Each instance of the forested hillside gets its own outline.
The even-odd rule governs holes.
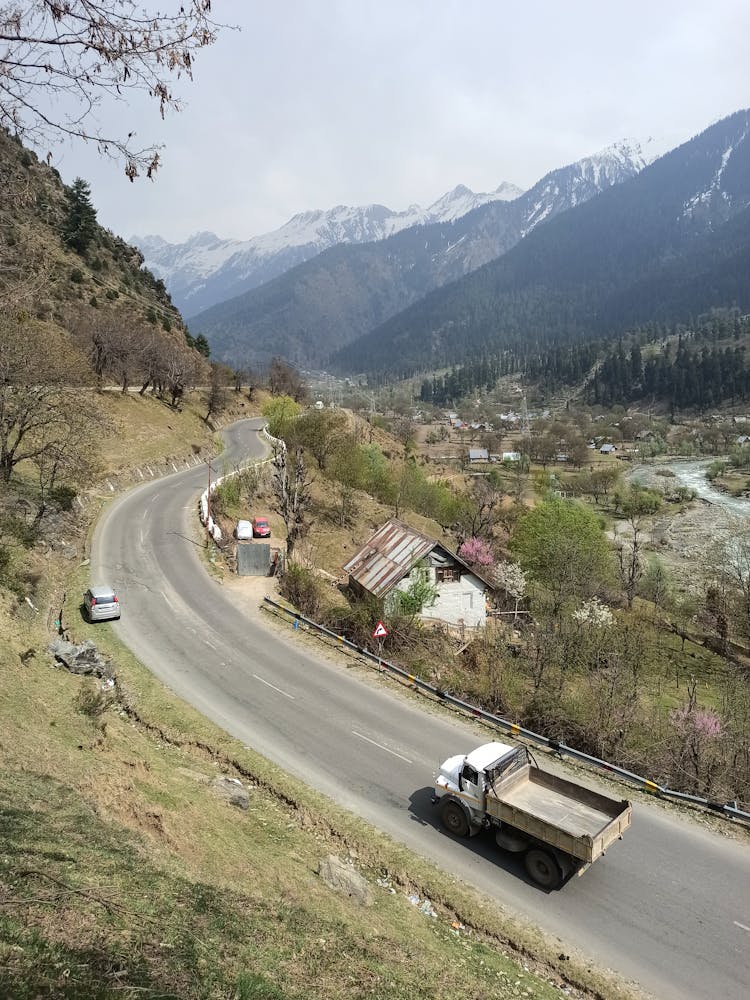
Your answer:
[[[569,342],[611,337],[646,321],[676,322],[712,308],[737,306],[742,312],[750,310],[750,283],[746,282],[750,257],[750,111],[739,111],[655,162],[635,177],[544,224],[504,256],[464,278],[437,291],[335,355],[333,365],[344,372],[365,371],[394,376],[465,362],[481,353],[525,355],[544,353]]]
[[[750,362],[746,350],[750,335],[750,318],[736,315],[715,315],[652,348],[646,355],[637,340],[629,349],[621,342],[609,352],[588,383],[587,394],[592,403],[605,406],[623,405],[642,400],[663,400],[674,410],[692,409],[702,412],[725,403],[732,404],[750,399]],[[646,330],[639,339],[653,339]]]

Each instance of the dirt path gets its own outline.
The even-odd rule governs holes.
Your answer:
[[[277,599],[279,594],[277,577],[242,577],[226,572],[222,585],[235,606],[248,613],[256,614],[263,601],[264,597],[269,596]]]

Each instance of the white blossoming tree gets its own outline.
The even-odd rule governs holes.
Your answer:
[[[596,597],[593,597],[586,601],[577,609],[572,613],[572,617],[579,623],[590,626],[597,629],[603,629],[612,625],[614,621],[614,616],[611,610]]]
[[[495,568],[494,576],[498,586],[505,590],[515,601],[514,612],[514,621],[518,616],[518,607],[521,600],[526,596],[528,583],[526,574],[518,563],[510,562],[499,562]]]

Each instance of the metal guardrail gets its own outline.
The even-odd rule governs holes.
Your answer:
[[[309,627],[333,639],[342,646],[375,663],[381,671],[388,671],[414,688],[428,693],[445,703],[493,725],[516,737],[524,739],[548,749],[561,756],[565,756],[594,766],[607,773],[618,777],[642,788],[647,792],[657,796],[691,803],[711,810],[727,817],[750,823],[750,813],[737,808],[736,802],[720,803],[687,793],[673,790],[623,768],[575,749],[562,742],[553,740],[471,704],[411,674],[403,668],[359,646],[342,636],[267,596],[263,599],[267,604],[284,613],[297,622],[303,622]]]

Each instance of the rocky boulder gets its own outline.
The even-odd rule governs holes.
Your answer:
[[[212,781],[211,786],[213,792],[229,804],[243,810],[249,809],[250,798],[248,789],[237,779],[224,776],[218,776]]]
[[[365,878],[355,870],[353,866],[334,855],[329,855],[319,862],[318,873],[324,883],[334,890],[345,894],[361,906],[371,906],[373,901],[371,889]]]
[[[56,662],[72,673],[80,675],[89,675],[105,679],[111,679],[114,674],[111,663],[100,654],[92,640],[88,639],[77,645],[62,638],[56,638],[48,647]]]

